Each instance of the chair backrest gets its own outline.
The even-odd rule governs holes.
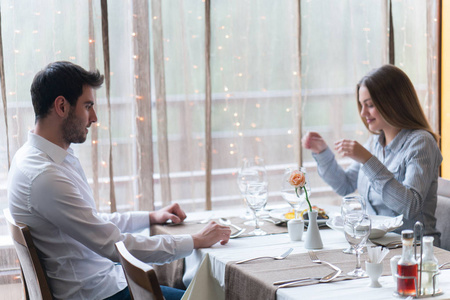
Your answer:
[[[130,293],[133,299],[141,299],[164,300],[164,298],[154,269],[149,265],[135,258],[126,248],[123,242],[117,242],[115,245],[119,255],[120,262],[125,273],[129,288]]]
[[[4,209],[4,214],[18,256],[22,272],[23,281],[25,288],[26,298],[33,300],[44,300],[53,299],[53,297],[47,281],[46,274],[41,264],[36,247],[34,245],[29,228],[25,224],[16,223],[12,217],[8,209]]]
[[[450,180],[444,179],[439,176],[438,183],[438,190],[437,194],[438,196],[436,209],[435,216],[437,220],[436,225],[437,229],[441,232],[441,242],[440,247],[450,251]]]

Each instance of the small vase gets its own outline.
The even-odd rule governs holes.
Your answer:
[[[318,212],[313,210],[314,211],[308,211],[308,216],[309,218],[307,232],[306,231],[305,248],[308,249],[321,249],[323,248],[323,244],[321,238],[319,228],[317,222]]]

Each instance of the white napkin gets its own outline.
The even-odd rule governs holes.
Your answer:
[[[379,229],[387,232],[395,229],[399,227],[403,224],[403,215],[400,215],[396,217],[386,217],[378,218],[382,216],[378,216],[371,218],[372,222],[372,228]]]
[[[372,228],[381,230],[387,232],[391,231],[399,227],[403,224],[403,214],[396,217],[383,216],[373,215],[370,216],[372,223]],[[334,229],[339,230],[343,230],[343,225],[344,221],[342,216],[336,216],[327,222],[328,225]]]
[[[369,257],[368,261],[371,263],[381,263],[382,261],[386,256],[389,252],[389,250],[390,249],[379,246],[377,247],[367,247],[368,259]]]

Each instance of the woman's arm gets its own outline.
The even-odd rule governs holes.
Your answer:
[[[442,156],[434,139],[427,133],[416,134],[408,140],[397,154],[398,156],[399,165],[394,174],[381,162],[377,158],[373,156],[362,166],[362,170],[369,180],[374,191],[382,195],[382,199],[386,206],[399,214],[403,214],[406,219],[413,218],[422,211],[423,205],[432,183],[438,176],[438,169],[442,160]]]

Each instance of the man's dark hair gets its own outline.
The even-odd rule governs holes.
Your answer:
[[[94,71],[87,71],[81,67],[70,62],[60,61],[51,63],[35,75],[30,89],[32,101],[35,113],[36,119],[43,118],[47,116],[55,100],[59,96],[63,96],[69,102],[71,106],[75,106],[78,98],[83,94],[83,86],[87,85],[93,88],[98,88],[102,85],[104,78],[98,70]]]

